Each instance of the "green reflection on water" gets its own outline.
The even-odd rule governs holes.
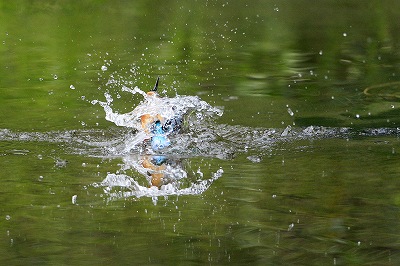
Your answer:
[[[217,123],[268,128],[313,125],[336,127],[374,128],[399,126],[398,86],[382,86],[399,80],[399,1],[325,1],[321,2],[293,1],[282,3],[270,1],[126,1],[117,4],[112,1],[54,2],[2,1],[0,5],[0,127],[17,131],[42,132],[57,130],[98,129],[106,131],[115,126],[105,121],[103,111],[89,102],[94,99],[103,100],[103,93],[108,90],[115,100],[114,107],[122,112],[130,111],[141,100],[121,93],[121,85],[150,88],[156,76],[162,76],[161,87],[167,95],[183,94],[198,95],[211,104],[224,107],[225,114]],[[90,187],[92,183],[99,182],[108,174],[119,170],[120,158],[104,159],[69,153],[68,143],[5,141],[0,142],[1,184],[0,232],[3,236],[0,246],[1,262],[11,264],[105,264],[111,261],[120,264],[174,264],[178,262],[198,264],[252,263],[261,264],[397,264],[400,259],[398,241],[399,176],[398,157],[399,143],[396,135],[366,138],[283,142],[264,152],[259,163],[250,162],[247,153],[239,154],[233,159],[187,158],[193,167],[207,164],[224,169],[224,173],[203,195],[160,198],[155,206],[150,198],[130,198],[106,203],[102,189]],[[57,167],[56,159],[68,160],[66,167]],[[106,85],[112,74],[117,83]],[[381,86],[377,88],[365,93],[366,87]],[[78,204],[71,203],[75,194]],[[106,64],[107,71],[100,70]]]

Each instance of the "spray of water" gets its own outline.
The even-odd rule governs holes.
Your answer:
[[[113,110],[112,106],[113,98],[108,92],[104,94],[106,101],[93,100],[91,104],[98,104],[103,107],[105,114],[105,119],[113,123],[118,126],[135,129],[136,133],[128,137],[125,142],[122,152],[126,153],[134,150],[152,136],[152,134],[143,130],[141,123],[141,117],[144,115],[149,115],[153,117],[160,116],[165,120],[169,120],[175,117],[179,117],[183,118],[186,129],[187,132],[196,125],[209,123],[209,120],[216,116],[221,116],[223,112],[221,109],[212,106],[207,103],[196,96],[177,96],[172,98],[166,97],[156,97],[147,95],[146,93],[137,87],[131,89],[124,86],[121,90],[134,94],[139,94],[143,96],[143,100],[130,112],[121,114]],[[184,142],[180,148],[179,145],[177,150],[186,148]]]

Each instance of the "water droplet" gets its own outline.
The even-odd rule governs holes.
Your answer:
[[[10,215],[6,215],[6,218],[5,216],[6,220],[10,220],[11,218],[11,216]]]
[[[323,51],[321,49],[319,52],[319,55],[323,55]]]
[[[70,89],[75,90],[74,84],[73,86],[72,83],[69,87]]]
[[[347,33],[343,33],[343,37],[347,37]]]
[[[360,117],[360,115],[358,114],[356,114],[356,118],[359,119]]]
[[[294,223],[293,223],[289,225],[288,230],[289,231],[291,231],[293,229],[294,225]]]
[[[254,156],[248,156],[247,159],[254,163],[258,163],[261,162],[262,159],[258,156],[256,155],[252,155]]]
[[[102,71],[107,71],[108,67],[107,69],[107,66],[103,65],[101,68]]]
[[[291,130],[291,126],[289,124],[281,134],[282,137],[288,136],[288,135]]]
[[[58,78],[58,77],[55,73],[55,75],[53,75],[53,77],[56,81]]]
[[[292,108],[288,108],[287,110],[290,116],[294,116],[294,112],[290,109]]]
[[[72,204],[76,204],[77,195],[73,195],[72,198]]]

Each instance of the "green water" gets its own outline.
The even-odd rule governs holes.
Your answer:
[[[400,44],[400,2],[396,1],[326,1],[4,1],[0,1],[0,265],[90,265],[94,264],[141,265],[221,265],[225,264],[278,265],[395,265],[400,264],[400,187],[399,142],[397,129],[400,125]],[[133,133],[106,120],[103,109],[91,100],[103,100],[106,91],[114,98],[113,109],[122,113],[130,112],[142,99],[121,90],[122,86],[138,87],[146,91],[152,87],[157,76],[161,76],[160,89],[164,95],[198,95],[203,100],[225,111],[210,126],[220,139],[199,154],[186,153],[178,162],[189,173],[200,171],[205,180],[215,177],[205,191],[196,195],[132,196],[112,198],[99,184],[110,174],[119,173],[129,157],[100,153],[97,148]],[[280,135],[289,126],[297,133],[310,126],[351,131],[345,134],[325,134],[302,138]],[[256,135],[253,128],[279,132],[246,147]],[[134,167],[123,172],[142,183],[143,178]]]

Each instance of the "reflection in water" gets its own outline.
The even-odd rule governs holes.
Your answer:
[[[151,178],[151,185],[154,186],[159,187],[164,183],[166,183],[166,178],[170,175],[167,175],[166,170],[167,165],[166,164],[167,158],[164,156],[159,156],[146,156],[143,161],[142,166],[147,169],[148,169],[147,173]],[[179,162],[174,163],[176,166],[180,166]],[[184,176],[182,177],[187,177],[186,172],[183,171]]]
[[[123,158],[123,165],[121,171],[125,173],[132,169],[135,173],[139,173],[139,177],[135,178],[126,174],[116,173],[109,173],[102,182],[93,184],[94,187],[102,187],[106,196],[106,200],[110,201],[123,198],[136,197],[152,197],[154,204],[157,202],[157,197],[161,196],[180,195],[197,195],[202,193],[209,188],[211,184],[223,175],[223,168],[218,170],[209,177],[205,177],[200,168],[196,171],[190,168],[190,164],[185,164],[184,159],[175,158],[159,155],[135,155],[131,154]],[[143,183],[139,181],[143,179]]]

